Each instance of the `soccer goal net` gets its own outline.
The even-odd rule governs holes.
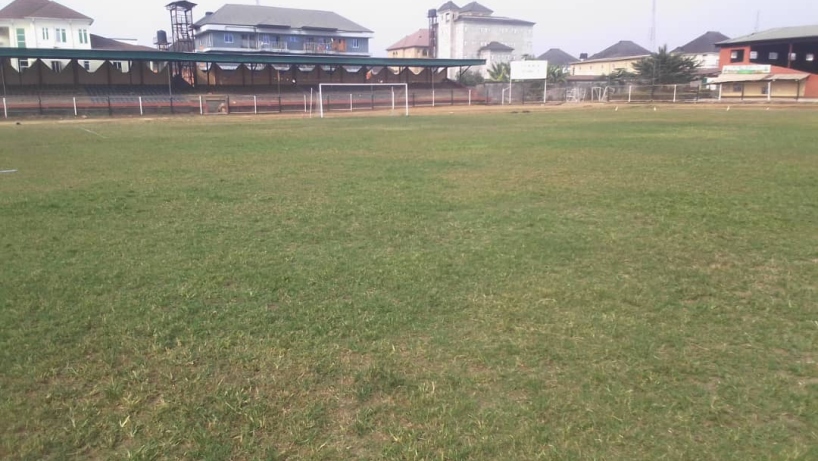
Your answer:
[[[408,84],[404,83],[343,84],[337,83],[324,83],[319,85],[318,106],[320,117],[324,118],[326,114],[330,112],[345,111],[349,112],[363,110],[389,109],[394,114],[402,114],[409,117],[409,95]]]

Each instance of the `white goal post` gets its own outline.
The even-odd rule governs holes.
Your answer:
[[[319,92],[318,96],[320,117],[323,118],[325,113],[324,106],[324,89],[334,87],[348,88],[353,87],[362,88],[389,87],[393,88],[392,101],[392,109],[396,109],[394,90],[396,87],[403,88],[404,94],[404,100],[405,116],[409,117],[409,98],[408,83],[321,83],[319,86]],[[354,108],[352,101],[352,96],[350,93],[350,111]]]

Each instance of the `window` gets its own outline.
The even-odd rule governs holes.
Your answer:
[[[354,49],[358,49],[360,46],[359,39],[355,38],[356,39],[352,39],[352,42],[351,47]]]
[[[29,61],[26,59],[19,59],[18,62],[19,71],[21,71],[21,72],[26,69],[29,68]]]
[[[797,61],[797,53],[791,53],[789,58],[791,62],[792,61]]]
[[[761,88],[761,94],[763,95],[767,95],[768,93],[768,85],[762,85]]]
[[[269,45],[270,43],[270,36],[268,35],[261,35],[261,43],[265,45]]]
[[[779,53],[777,52],[770,52],[769,55],[769,60],[778,60],[779,56]]]
[[[83,61],[83,66],[86,71],[90,71],[90,61]]]
[[[78,33],[79,35],[79,43],[82,44],[87,44],[89,43],[88,36],[88,31],[84,29],[80,29]]]
[[[121,71],[123,70],[123,66],[122,62],[116,61],[112,62],[111,63],[113,68],[118,70]]]
[[[56,42],[59,43],[67,43],[67,33],[66,29],[57,28],[56,30],[55,28],[56,36]]]
[[[224,43],[229,44],[235,43],[234,42],[234,38],[233,34],[227,33],[224,36]]]
[[[62,70],[62,62],[58,61],[51,61],[51,69],[56,73],[60,73]]]
[[[733,92],[736,93],[742,93],[743,91],[743,85],[741,84],[734,84],[733,87]]]
[[[813,54],[807,54],[805,59],[809,62],[813,62],[815,58],[815,55]]]
[[[738,62],[742,62],[744,61],[745,51],[743,50],[734,50],[732,51],[731,52],[731,62],[735,63]]]
[[[756,51],[751,51],[750,54],[750,60],[754,60],[758,59],[758,52]]]
[[[46,41],[50,40],[50,29],[48,28],[43,28],[42,31],[42,38],[45,42]]]
[[[294,36],[289,36],[288,38],[288,42],[291,43],[297,43],[298,41],[298,37]]]
[[[26,40],[25,29],[16,29],[17,43],[17,47],[20,48],[26,48]]]

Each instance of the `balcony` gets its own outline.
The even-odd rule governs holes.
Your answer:
[[[317,54],[327,54],[335,52],[337,50],[334,50],[332,44],[328,43],[316,43],[308,42],[304,44],[304,51],[308,53]]]
[[[272,42],[268,43],[260,43],[258,47],[257,51],[266,52],[288,52],[289,50],[287,42]]]

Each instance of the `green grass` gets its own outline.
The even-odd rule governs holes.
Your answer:
[[[548,460],[818,460],[818,198],[817,111],[627,109],[511,114],[313,120],[247,119],[193,119],[0,126],[0,169],[18,168],[0,180],[0,459],[15,459]]]

